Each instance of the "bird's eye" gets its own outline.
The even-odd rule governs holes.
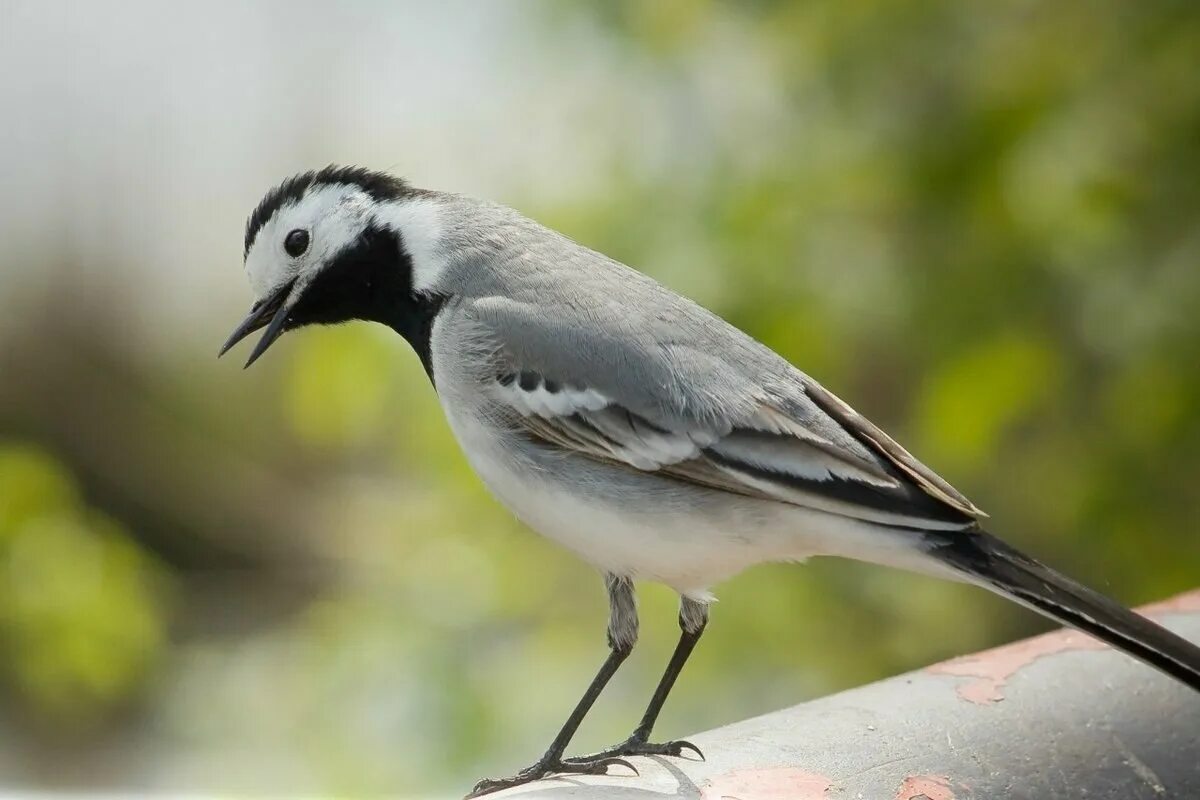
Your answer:
[[[289,232],[284,241],[284,249],[291,257],[298,257],[306,251],[309,245],[310,240],[309,233],[303,229],[296,229]]]

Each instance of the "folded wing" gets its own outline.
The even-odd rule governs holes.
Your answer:
[[[911,463],[866,459],[837,445],[775,405],[764,401],[746,419],[693,421],[682,426],[678,420],[652,419],[621,405],[602,390],[576,383],[562,382],[529,369],[499,375],[491,388],[494,398],[509,409],[517,424],[530,438],[594,459],[734,493],[802,506],[883,523],[921,528],[966,527],[981,513],[971,505],[951,500],[955,497],[938,485],[941,479],[924,477]],[[872,427],[862,429],[878,438],[883,433]],[[882,440],[903,453],[889,438]]]

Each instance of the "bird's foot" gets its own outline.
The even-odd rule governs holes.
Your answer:
[[[622,766],[628,768],[635,776],[639,772],[630,762],[618,757],[597,755],[585,759],[563,759],[547,755],[531,766],[508,778],[480,780],[466,797],[467,800],[560,774],[602,775],[607,774],[608,766]]]
[[[703,753],[697,746],[686,740],[677,740],[660,743],[648,742],[635,734],[623,742],[600,752],[585,756],[566,759],[567,764],[583,765],[623,756],[654,755],[680,757],[688,750],[701,760],[705,760]]]

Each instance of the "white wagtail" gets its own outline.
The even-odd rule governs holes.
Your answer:
[[[364,320],[385,323],[412,344],[434,385],[451,428],[473,468],[499,500],[533,529],[574,551],[603,572],[610,602],[607,659],[543,757],[513,778],[481,781],[472,794],[481,794],[558,773],[601,773],[627,755],[700,753],[686,741],[649,742],[659,710],[707,623],[710,587],[754,564],[824,555],[841,556],[975,583],[1104,641],[1200,690],[1200,648],[1017,551],[980,528],[985,513],[865,418],[773,351],[708,311],[649,278],[500,205],[416,188],[393,176],[358,168],[330,167],[292,177],[270,191],[249,217],[245,238],[245,266],[257,301],[220,352],[265,326],[247,367],[286,331],[308,325]],[[633,580],[659,581],[679,592],[682,637],[638,727],[621,744],[584,758],[564,758],[565,748],[594,701],[633,647],[639,632]]]

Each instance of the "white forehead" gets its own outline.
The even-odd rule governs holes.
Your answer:
[[[345,184],[331,184],[309,191],[298,201],[282,206],[260,229],[246,258],[245,265],[253,292],[260,299],[284,282],[297,278],[303,284],[335,255],[354,242],[369,221],[373,208],[371,198],[357,186]],[[294,229],[307,230],[310,236],[309,249],[299,258],[290,257],[282,247],[287,234]]]

